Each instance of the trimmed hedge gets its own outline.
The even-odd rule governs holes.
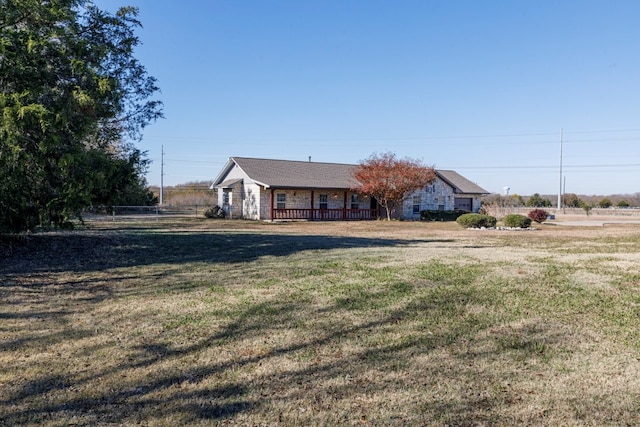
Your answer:
[[[469,211],[463,210],[443,211],[445,210],[424,210],[420,212],[420,221],[456,221],[459,216],[469,213]]]
[[[532,220],[528,217],[524,215],[518,214],[510,214],[505,216],[502,220],[503,224],[507,227],[518,228],[529,228],[531,224]]]
[[[457,223],[466,228],[492,228],[496,226],[497,221],[495,217],[488,215],[479,214],[475,213],[468,213],[460,216],[456,219]]]

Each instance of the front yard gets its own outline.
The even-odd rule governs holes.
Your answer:
[[[78,231],[40,233],[0,245],[0,425],[8,425],[328,425],[640,425],[640,226],[574,227],[547,224],[530,233],[465,230],[453,223],[386,222],[268,224],[239,221],[190,220],[154,223],[93,222]]]

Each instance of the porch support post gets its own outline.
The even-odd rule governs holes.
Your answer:
[[[343,218],[341,219],[346,220],[347,218],[347,193],[345,190],[343,199]]]
[[[314,190],[311,190],[310,205],[310,220],[315,220],[314,209]]]
[[[272,222],[274,219],[274,190],[272,187],[270,194],[270,218]]]

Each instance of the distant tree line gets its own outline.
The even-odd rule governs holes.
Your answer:
[[[192,206],[196,205],[203,206],[212,206],[217,204],[216,192],[210,189],[211,182],[205,181],[195,181],[177,185],[164,187],[163,192],[163,204],[173,206]],[[159,198],[161,189],[157,186],[151,186],[150,189],[158,200]]]
[[[636,207],[640,206],[640,193],[621,195],[598,196],[594,195],[577,195],[573,193],[567,193],[562,196],[562,206],[569,208],[583,208],[586,206],[602,208],[618,207],[623,208],[632,206]],[[530,196],[523,196],[516,194],[509,195],[491,194],[483,197],[483,204],[491,204],[508,207],[527,207],[550,208],[557,206],[557,195],[554,196],[550,195],[544,196],[537,193]]]

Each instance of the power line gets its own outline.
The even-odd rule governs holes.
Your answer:
[[[364,142],[373,141],[432,140],[457,139],[475,139],[498,138],[516,138],[536,136],[557,136],[557,132],[525,132],[521,133],[510,133],[451,135],[428,135],[418,136],[414,135],[383,137],[368,137],[348,138],[344,137],[332,138],[315,138],[305,137],[293,138],[289,137],[283,138],[273,137],[263,138],[249,137],[209,137],[187,136],[167,136],[169,135],[148,136],[144,139],[167,140],[186,140],[220,142],[256,141],[283,142],[337,142],[360,141]],[[634,128],[626,129],[592,130],[577,130],[564,132],[565,135],[596,134],[609,133],[640,132],[640,129]],[[547,143],[558,143],[556,141]]]

